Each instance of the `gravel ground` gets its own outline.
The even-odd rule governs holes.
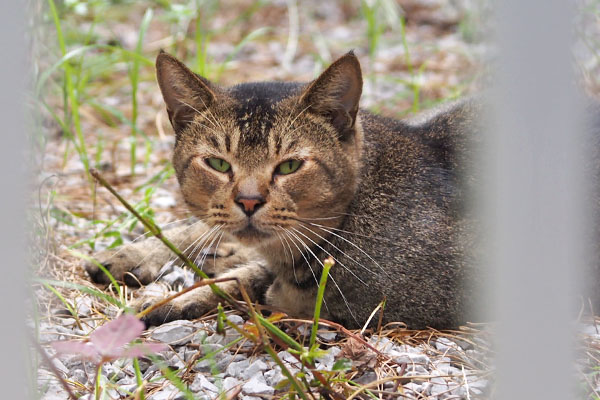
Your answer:
[[[316,370],[331,371],[337,360],[344,359],[351,361],[345,377],[360,385],[367,385],[373,391],[389,398],[426,399],[452,399],[487,398],[490,389],[489,378],[490,346],[483,329],[466,329],[462,332],[427,332],[428,337],[423,337],[416,332],[401,330],[384,330],[378,334],[367,333],[363,338],[373,349],[366,346],[354,337],[322,326],[318,334],[318,340],[326,353],[317,359]],[[223,334],[216,333],[216,322],[210,319],[197,321],[174,321],[149,330],[144,334],[149,340],[167,344],[170,349],[161,353],[159,358],[173,371],[184,371],[184,380],[197,399],[214,399],[223,394],[239,393],[239,399],[270,399],[287,392],[284,375],[270,357],[257,349],[254,343],[243,340],[231,344],[241,336],[231,328]],[[102,321],[86,317],[86,311],[90,314],[92,305],[83,301],[79,306],[81,329],[74,318],[56,316],[54,323],[43,323],[40,327],[40,342],[44,345],[54,341],[86,336]],[[110,381],[108,395],[112,399],[127,398],[137,387],[132,360],[119,360],[103,365],[103,379]],[[148,399],[184,399],[178,389],[160,373],[159,364],[142,359],[140,367],[147,384]],[[77,357],[60,355],[54,362],[61,375],[76,385],[93,386],[96,370],[94,365]],[[66,399],[67,394],[49,370],[41,368],[38,377],[40,385],[47,387],[43,400]],[[301,363],[288,351],[282,350],[277,354],[293,374],[303,369]],[[283,323],[289,333],[301,338],[309,335],[309,323]],[[228,314],[228,319],[241,327],[246,322],[240,315]],[[147,290],[165,290],[165,286],[159,283],[149,286]],[[171,280],[176,271],[164,276],[164,280]],[[307,380],[313,376],[307,370]],[[52,356],[52,350],[47,348],[47,352]]]

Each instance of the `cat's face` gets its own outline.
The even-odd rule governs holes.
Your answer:
[[[265,246],[280,242],[282,235],[311,246],[311,241],[320,241],[313,223],[330,227],[338,225],[356,189],[362,138],[356,119],[362,81],[357,60],[352,54],[344,56],[310,85],[269,82],[237,85],[231,88],[221,88],[193,74],[179,62],[164,52],[157,59],[158,79],[177,138],[174,153],[173,162],[184,198],[195,214],[209,225],[232,234],[245,244]]]

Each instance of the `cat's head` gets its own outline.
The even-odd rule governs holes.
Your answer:
[[[352,52],[341,57],[315,80],[309,83],[260,82],[221,87],[193,73],[174,57],[161,51],[156,62],[158,81],[176,137],[173,162],[184,198],[195,214],[209,225],[218,226],[247,244],[268,246],[274,242],[280,243],[279,236],[285,232],[293,232],[293,236],[310,245],[309,239],[320,240],[309,231],[315,231],[313,223],[330,227],[338,225],[356,189],[362,148],[362,132],[357,116],[362,80],[359,62]]]

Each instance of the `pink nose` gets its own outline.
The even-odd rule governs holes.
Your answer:
[[[243,210],[246,215],[250,216],[259,208],[264,204],[264,200],[260,197],[247,198],[243,197],[240,197],[235,199],[236,204]]]

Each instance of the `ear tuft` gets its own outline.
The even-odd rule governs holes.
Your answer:
[[[181,62],[171,55],[161,50],[158,55],[156,61],[156,66],[157,80],[165,102],[170,121],[176,133],[193,121],[194,114],[208,108],[214,101],[216,97],[212,84],[207,80],[195,74],[190,70]]]
[[[341,140],[348,140],[354,131],[354,127],[360,98],[362,91],[362,75],[359,61],[352,50],[338,59],[315,80],[311,83],[302,95],[301,102],[313,112],[327,118],[337,130]]]

